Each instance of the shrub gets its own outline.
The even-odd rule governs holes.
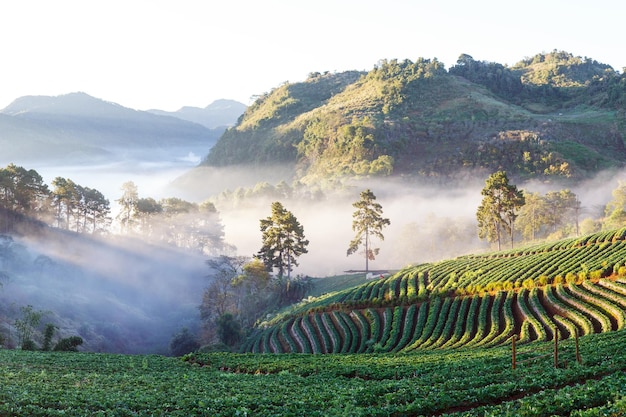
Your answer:
[[[591,280],[599,280],[603,275],[603,270],[595,270],[590,272],[589,276]]]
[[[72,336],[67,338],[62,339],[54,346],[54,351],[71,351],[76,352],[78,351],[77,347],[83,344],[83,339],[78,336]]]
[[[42,348],[42,350],[47,351],[51,350],[52,346],[52,338],[55,332],[56,328],[57,327],[52,324],[48,323],[46,326],[44,334],[44,340]]]
[[[198,342],[195,337],[191,334],[187,328],[183,328],[180,332],[173,336],[171,340],[169,345],[170,351],[173,356],[181,356],[188,353],[196,351],[200,346]]]
[[[572,272],[568,272],[565,277],[565,282],[569,284],[574,283],[576,282],[577,276]]]
[[[24,340],[22,344],[22,350],[29,351],[33,351],[37,350],[37,347],[34,341],[30,339],[26,339],[28,340]]]

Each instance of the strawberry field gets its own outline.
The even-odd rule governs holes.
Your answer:
[[[447,415],[470,416],[625,416],[626,408],[626,229],[514,250],[409,267],[385,279],[375,280],[305,302],[263,324],[242,346],[242,353],[193,353],[180,358],[83,353],[0,351],[0,416],[430,416]],[[513,368],[513,339],[516,347]]]
[[[180,358],[102,354],[0,351],[0,415],[5,416],[375,416],[460,415],[474,416],[497,415],[534,416],[566,415],[579,416],[624,415],[626,411],[626,331],[618,331],[580,337],[581,364],[576,363],[572,340],[562,341],[559,368],[554,368],[551,358],[542,357],[553,349],[550,342],[533,342],[520,347],[518,356],[525,359],[514,371],[511,367],[511,348],[436,350],[408,354],[323,355],[193,354]]]
[[[527,248],[484,255],[467,256],[446,261],[407,268],[387,278],[370,281],[346,290],[329,294],[302,304],[261,327],[243,346],[243,352],[266,353],[360,353],[407,352],[440,348],[489,347],[510,343],[513,335],[522,343],[570,338],[575,336],[621,330],[626,324],[626,228]]]

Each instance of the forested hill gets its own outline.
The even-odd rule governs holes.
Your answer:
[[[626,76],[603,64],[565,52],[554,51],[525,59],[511,67],[491,62],[477,61],[464,53],[450,70],[435,59],[380,61],[370,72],[313,73],[303,82],[284,84],[261,96],[248,108],[235,127],[226,131],[202,163],[207,166],[293,164],[303,181],[325,178],[398,175],[438,179],[462,179],[469,171],[483,173],[504,169],[518,179],[584,178],[602,169],[622,166],[626,158],[623,106],[626,102]]]

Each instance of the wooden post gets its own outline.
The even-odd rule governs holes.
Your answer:
[[[576,327],[575,334],[575,343],[576,359],[579,364],[583,363],[582,362],[579,349],[579,342],[578,331]]]
[[[559,336],[558,329],[559,328],[555,327],[554,336],[554,368],[558,368],[558,342]]]
[[[513,335],[512,338],[512,369],[515,370],[516,368],[516,345],[517,335]]]

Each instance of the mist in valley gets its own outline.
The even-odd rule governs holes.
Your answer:
[[[261,247],[260,219],[271,216],[271,202],[277,201],[294,214],[303,227],[305,236],[310,242],[307,253],[301,256],[292,274],[321,277],[365,269],[364,254],[345,255],[353,235],[352,225],[353,203],[357,201],[361,191],[370,188],[383,208],[383,216],[390,219],[391,225],[383,230],[385,241],[373,241],[381,251],[374,261],[369,262],[370,270],[398,270],[408,265],[435,261],[465,254],[492,250],[489,244],[477,238],[476,210],[482,199],[481,193],[486,177],[476,176],[457,187],[425,185],[414,181],[395,179],[373,179],[347,182],[330,188],[310,184],[295,197],[266,196],[246,197],[245,190],[251,190],[260,183],[275,185],[282,181],[290,185],[293,168],[288,166],[275,169],[213,168],[194,168],[197,161],[193,154],[181,152],[182,157],[159,163],[132,161],[108,165],[34,166],[24,164],[25,168],[37,170],[48,184],[57,176],[69,178],[82,185],[100,190],[112,202],[112,218],[116,215],[115,200],[120,197],[122,184],[131,180],[137,185],[139,196],[156,198],[177,197],[198,203],[208,200],[215,203],[223,229],[226,255],[254,256]],[[10,268],[6,262],[0,269],[9,271],[0,292],[4,317],[15,318],[20,306],[29,305],[48,312],[44,320],[57,325],[59,337],[77,334],[85,340],[83,350],[131,353],[168,353],[168,345],[174,333],[185,327],[197,334],[200,324],[198,307],[202,301],[202,293],[209,283],[208,255],[180,248],[143,241],[140,236],[123,236],[112,234],[101,236],[79,235],[58,229],[47,229],[46,233],[33,237],[16,238],[12,246],[17,250],[19,262]],[[603,207],[611,198],[611,192],[626,175],[622,172],[606,172],[594,179],[572,186],[534,182],[516,184],[520,190],[543,192],[569,188],[578,195],[584,210],[580,218],[601,216]],[[10,329],[12,322],[6,321],[0,325]]]

